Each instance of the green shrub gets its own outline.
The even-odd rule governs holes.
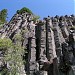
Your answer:
[[[4,38],[5,39],[0,39],[0,50],[6,50],[12,46],[12,41],[10,39]]]
[[[20,73],[22,65],[24,64],[22,63],[26,61],[22,59],[25,52],[24,46],[23,48],[20,44],[16,44],[12,43],[12,41],[10,39],[6,38],[3,39],[0,39],[0,50],[5,53],[4,54],[3,58],[4,62],[9,63],[10,71],[7,69],[6,70],[6,66],[1,72],[1,75],[5,75],[3,74],[9,75],[17,75],[17,73]],[[18,41],[20,37],[17,37],[17,39]],[[18,35],[17,34],[17,36],[18,36]],[[16,38],[16,37],[15,36],[15,38]],[[8,73],[9,73],[10,74],[8,74]]]
[[[17,13],[20,14],[27,12],[28,13],[32,14],[32,11],[29,9],[25,7],[24,6],[21,10],[17,10]]]
[[[36,22],[40,17],[41,16],[34,16],[32,20],[32,21]]]

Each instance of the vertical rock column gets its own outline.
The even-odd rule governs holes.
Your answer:
[[[52,22],[50,18],[47,22],[49,23],[47,23],[48,29],[47,28],[48,34],[48,43],[49,47],[48,54],[48,56],[49,54],[48,59],[50,63],[50,67],[51,66],[48,71],[48,75],[52,74],[51,75],[57,75],[55,74],[59,75],[58,64],[56,52],[55,42],[54,37],[54,33],[52,29],[53,29]],[[53,66],[52,67],[52,65],[53,65]],[[52,72],[53,72],[54,73],[52,73]]]
[[[51,35],[51,29],[49,24],[49,20],[47,18],[46,23],[46,44],[49,46],[46,46],[47,57],[49,61],[50,62],[48,71],[48,75],[51,75],[49,74],[53,75],[53,62],[54,56],[53,58],[53,53],[52,40],[52,35],[51,37],[52,33]]]
[[[36,57],[37,55],[37,61],[41,61],[39,63],[39,75],[47,75],[47,71],[45,71],[43,67],[44,65],[43,66],[44,62],[47,62],[48,61],[46,57],[46,33],[45,24],[43,22],[39,22],[36,27],[36,50],[37,52]],[[38,75],[38,74],[37,73],[37,75]]]
[[[54,30],[53,31],[54,31],[54,40],[55,40],[55,46],[56,46],[56,54],[57,54],[57,59],[56,58],[54,59],[56,62],[54,62],[54,65],[56,65],[54,66],[55,67],[55,69],[57,69],[57,71],[56,70],[54,70],[55,72],[54,73],[58,73],[58,75],[59,75],[58,64],[61,62],[59,61],[60,60],[60,57],[62,55],[62,48],[61,48],[61,44],[66,41],[65,40],[62,34],[62,35],[60,27],[58,25],[59,24],[56,18],[54,18],[54,20],[53,20],[53,27],[54,27]],[[59,59],[57,60],[57,59]],[[55,63],[57,63],[55,64]],[[56,66],[56,67],[55,66]]]
[[[54,34],[51,28],[51,31],[52,43],[53,55],[53,59],[54,57],[53,62],[53,75],[57,75],[55,74],[59,75],[58,62],[56,52],[55,42],[54,38]]]
[[[27,17],[26,19],[24,15],[23,20],[24,21],[22,25],[22,27],[25,31],[25,33],[23,35],[24,40],[23,45],[27,48],[27,52],[25,58],[26,61],[25,68],[27,75],[34,75],[34,73],[36,69],[36,51],[35,46],[36,48],[35,39],[36,39],[35,36],[35,24],[33,24],[33,21],[29,21],[29,19],[33,16],[29,16],[27,13]]]
[[[40,58],[41,62],[45,63],[46,62],[48,61],[46,57],[46,31],[45,24],[41,25],[41,40],[40,53]],[[40,75],[47,75],[47,71],[40,71]],[[40,63],[40,69],[42,65]]]
[[[29,66],[30,71],[30,75],[34,75],[34,74],[36,70],[36,51],[35,46],[36,48],[35,39],[36,39],[35,36],[35,23],[34,25],[32,21],[30,24],[30,28],[29,37],[32,39],[30,40],[31,42],[30,55],[30,68]]]
[[[68,25],[66,21],[62,21],[61,24],[61,31],[64,38],[67,38],[69,35],[68,28],[67,30],[67,25]]]
[[[66,40],[64,39],[60,29],[58,25],[58,23],[56,17],[53,21],[54,32],[54,36],[56,47],[56,51],[57,57],[60,57],[62,53],[60,52],[62,51],[61,44],[62,43]]]
[[[47,18],[46,23],[46,44],[48,44],[47,48],[46,46],[47,56],[48,60],[51,61],[49,60],[54,58],[53,55],[53,45],[52,47],[53,43],[52,31],[49,24],[49,20]]]

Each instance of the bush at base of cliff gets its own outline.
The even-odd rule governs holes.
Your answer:
[[[1,73],[1,75],[4,75],[5,74],[5,75],[16,75],[19,74],[21,72],[21,68],[23,64],[24,63],[23,56],[25,51],[24,48],[21,45],[17,44],[13,44],[12,41],[10,39],[4,38],[4,39],[0,39],[0,49],[3,52],[3,61],[6,63],[7,66],[4,67],[4,68],[2,68],[2,71],[0,72]],[[4,66],[5,64],[3,66]],[[8,64],[8,65],[7,64]]]

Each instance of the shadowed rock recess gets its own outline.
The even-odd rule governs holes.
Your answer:
[[[1,39],[5,38],[9,38],[11,39],[13,43],[17,43],[17,39],[15,39],[15,35],[17,35],[17,34],[22,36],[23,40],[21,40],[20,45],[21,43],[24,48],[25,46],[26,52],[24,55],[22,60],[25,60],[25,63],[20,67],[22,67],[21,71],[22,70],[20,74],[17,75],[75,75],[75,17],[74,15],[68,16],[67,15],[63,16],[48,17],[43,19],[44,20],[39,20],[35,22],[33,21],[34,15],[25,12],[21,14],[16,13],[12,18],[9,23],[3,25],[3,27],[0,31],[0,37]],[[2,61],[3,56],[1,50],[0,51],[0,72],[4,63]],[[9,66],[7,63],[5,67],[7,67],[9,70]]]

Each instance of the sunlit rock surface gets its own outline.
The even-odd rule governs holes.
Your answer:
[[[70,75],[74,75],[75,70],[74,69],[73,67],[75,66],[75,23],[74,19],[75,21],[75,16],[71,15],[72,16],[61,16],[51,17],[47,16],[49,17],[43,19],[43,21],[39,21],[35,23],[32,21],[33,17],[33,15],[32,14],[24,13],[20,15],[19,14],[15,14],[12,18],[9,23],[5,24],[1,30],[0,31],[0,38],[2,39],[6,37],[6,38],[10,38],[11,39],[14,43],[18,43],[16,39],[14,39],[14,42],[13,39],[13,37],[17,34],[21,34],[19,33],[23,30],[25,30],[22,35],[22,36],[24,39],[22,43],[22,44],[25,48],[26,46],[27,52],[25,55],[24,59],[26,62],[26,64],[23,64],[22,67],[20,75],[65,75],[67,71],[67,74]],[[0,69],[1,69],[4,62],[2,60],[3,56],[1,50],[0,53]],[[67,70],[70,67],[70,69],[68,72]],[[66,67],[63,66],[66,64],[67,64]],[[68,67],[67,69],[66,68],[67,67]]]

